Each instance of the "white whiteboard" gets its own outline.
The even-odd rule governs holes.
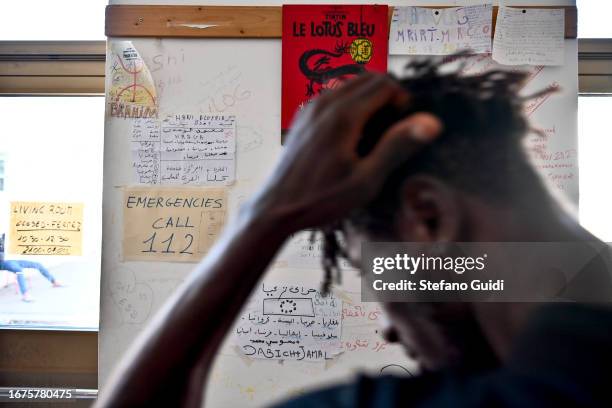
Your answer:
[[[231,186],[229,196],[230,212],[235,212],[242,201],[262,183],[281,152],[280,131],[281,40],[163,39],[129,39],[143,57],[155,80],[160,107],[160,114],[182,112],[219,112],[237,115],[237,182]],[[104,187],[104,216],[99,373],[99,385],[103,388],[113,366],[153,314],[192,269],[194,264],[137,262],[121,262],[122,225],[122,187],[133,184],[129,139],[130,119],[110,118],[107,111],[105,126]],[[342,341],[346,343],[345,352],[335,359],[324,363],[255,360],[239,355],[228,340],[222,348],[211,375],[206,402],[208,407],[245,406],[263,406],[275,400],[300,393],[309,387],[347,379],[355,373],[367,370],[378,373],[386,365],[397,364],[414,372],[416,365],[407,359],[398,346],[374,347],[380,340],[376,318],[377,304],[359,304],[359,282],[355,273],[348,272],[338,293],[345,301],[344,307],[349,315],[343,322]],[[536,91],[557,80],[563,88],[565,93],[542,104],[532,116],[533,123],[553,133],[551,149],[576,148],[577,74],[577,42],[569,39],[566,43],[567,64],[561,68],[547,68],[538,73],[528,87]],[[323,273],[312,263],[287,267],[287,255],[281,255],[263,279],[317,285]],[[398,71],[406,62],[405,57],[391,57],[389,61],[390,70]],[[575,203],[577,199],[577,180],[566,185],[566,192]],[[237,92],[246,97],[223,100],[225,95],[233,96]],[[289,250],[296,251],[295,245],[288,244]],[[130,305],[130,313],[126,313],[125,303]]]

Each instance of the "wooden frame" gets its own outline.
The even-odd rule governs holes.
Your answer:
[[[579,62],[579,87],[581,95],[593,95],[612,94],[612,39],[579,39],[579,52],[578,56]]]
[[[282,7],[276,6],[209,6],[161,5],[108,5],[106,11],[105,35],[109,37],[173,37],[212,38],[281,38],[282,30]],[[534,8],[550,8],[555,9],[564,8],[566,12],[565,38],[577,38],[577,8],[573,6],[530,6],[521,8],[527,9]],[[494,32],[498,7],[494,6],[493,31]],[[435,8],[446,8],[451,6],[437,7]]]

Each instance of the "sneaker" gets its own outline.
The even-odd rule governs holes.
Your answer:
[[[29,303],[34,301],[34,300],[29,293],[25,293],[22,297],[22,301],[25,302]]]

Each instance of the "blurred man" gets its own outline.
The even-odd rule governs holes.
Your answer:
[[[559,207],[529,163],[521,144],[530,127],[522,113],[524,100],[517,94],[524,78],[520,73],[494,72],[466,78],[456,73],[442,74],[434,63],[412,64],[410,75],[401,81],[367,74],[320,98],[300,115],[289,135],[289,142],[277,168],[261,191],[242,210],[240,216],[132,346],[99,399],[98,407],[147,406],[154,403],[176,406],[198,406],[216,352],[255,284],[290,234],[310,227],[323,230],[326,245],[324,263],[326,287],[338,273],[336,258],[345,255],[358,267],[361,262],[359,248],[362,242],[469,242],[598,241]],[[507,303],[383,303],[392,325],[385,330],[390,341],[399,341],[424,369],[418,378],[362,377],[350,384],[328,388],[282,404],[291,407],[500,407],[610,406],[612,402],[606,379],[612,356],[609,345],[612,331],[612,313],[607,307],[566,302],[561,304]],[[601,291],[598,300],[611,297],[610,273],[601,263],[592,264],[587,276]]]

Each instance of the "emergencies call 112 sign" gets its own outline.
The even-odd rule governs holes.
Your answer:
[[[367,71],[387,73],[388,39],[388,7],[384,5],[283,5],[282,63],[282,108],[281,127],[284,132],[288,129],[296,113],[305,107],[316,96],[336,87],[342,82]]]

